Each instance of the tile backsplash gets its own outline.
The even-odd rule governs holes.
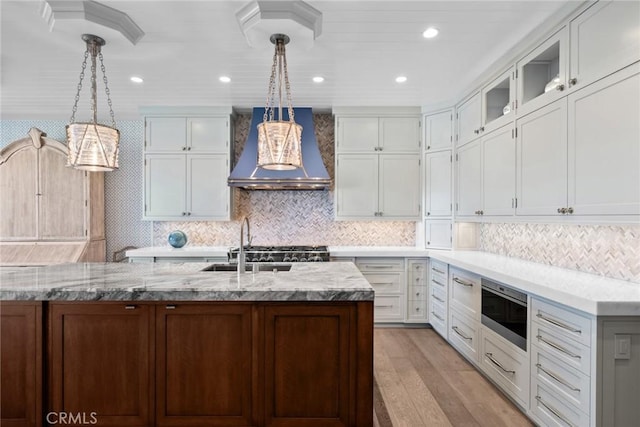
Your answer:
[[[584,225],[507,223],[505,224],[482,224],[480,230],[480,250],[527,260],[634,282],[640,282],[640,225]]]

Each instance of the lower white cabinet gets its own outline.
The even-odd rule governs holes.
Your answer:
[[[433,259],[429,259],[429,283],[428,288],[429,296],[428,300],[429,306],[429,321],[434,330],[440,334],[443,338],[447,339],[448,329],[448,272],[449,268],[448,264]]]
[[[501,387],[503,391],[516,401],[522,407],[526,408],[529,400],[529,359],[527,353],[495,333],[486,327],[481,327],[481,339],[479,355],[479,365],[482,371]]]
[[[479,322],[463,314],[459,313],[456,309],[449,308],[449,324],[448,337],[450,344],[454,347],[470,361],[477,365],[478,363],[479,335]]]
[[[406,296],[405,295],[406,284],[405,267],[405,258],[372,258],[356,258],[355,264],[369,282],[375,291],[374,310],[374,322],[389,322],[393,323],[405,321]]]
[[[481,300],[481,281],[479,276],[470,272],[455,268],[450,268],[449,306],[453,309],[458,310],[461,314],[465,314],[475,321],[480,322]]]
[[[428,264],[426,259],[409,259],[406,261],[407,275],[407,311],[405,321],[409,323],[426,323],[428,320],[428,305],[427,266]]]

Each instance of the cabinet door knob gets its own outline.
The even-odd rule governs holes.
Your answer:
[[[190,216],[191,214],[191,212],[187,212],[187,216]]]
[[[567,208],[558,208],[557,212],[562,214],[566,214],[567,212]]]
[[[430,241],[427,241],[427,245],[430,245]]]
[[[482,127],[480,127],[479,131],[482,132],[484,132],[485,129],[484,126]]]
[[[480,131],[477,129],[475,131],[474,129],[474,134],[479,134]]]
[[[427,146],[427,150],[431,149],[430,148],[430,146]]]
[[[569,80],[569,85],[572,86],[577,84],[577,78],[574,77]]]
[[[190,151],[191,149],[191,147],[187,147],[187,151]]]
[[[565,89],[565,85],[564,84],[560,84],[556,86],[556,90],[561,91],[563,91]]]
[[[186,212],[182,212],[182,216],[186,216]]]
[[[430,212],[427,212],[427,216],[430,216]]]
[[[186,148],[188,148],[183,146],[182,149],[182,151],[186,151]]]
[[[570,207],[566,209],[566,213],[571,214],[573,214],[574,210],[572,207]]]

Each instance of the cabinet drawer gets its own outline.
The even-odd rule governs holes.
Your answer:
[[[534,321],[531,324],[531,342],[550,354],[557,359],[576,369],[590,376],[591,354],[591,349],[558,333],[555,329],[553,330]]]
[[[433,286],[431,289],[431,296],[430,294],[431,300],[432,300],[444,306],[446,305],[446,290],[443,289],[437,286]]]
[[[377,293],[402,293],[403,288],[402,285],[402,274],[400,273],[388,272],[390,273],[363,273],[364,277],[366,278]]]
[[[402,296],[398,295],[399,296],[376,296],[374,303],[374,322],[386,321],[401,322],[404,320],[404,312],[402,302]]]
[[[502,339],[490,330],[483,327],[482,332],[480,358],[480,366],[482,370],[498,384],[499,384],[504,391],[520,403],[523,407],[527,406],[529,395],[529,361],[525,352],[508,342]]]
[[[591,318],[568,310],[562,307],[533,298],[532,301],[532,320],[557,333],[567,337],[570,337],[587,346],[591,346]]]
[[[438,261],[430,259],[430,265],[429,270],[430,280],[437,280],[438,282],[446,284],[448,279],[448,264]]]
[[[531,354],[532,381],[537,381],[554,392],[565,401],[577,407],[583,412],[590,415],[590,377],[568,366],[561,362],[551,354],[542,350],[536,345],[531,345]]]
[[[590,426],[590,417],[586,414],[556,396],[544,385],[536,380],[535,375],[532,379],[530,406],[531,413],[546,426],[571,427]]]
[[[431,301],[429,304],[430,308],[429,313],[429,322],[432,326],[434,330],[440,334],[443,338],[447,339],[447,314],[445,306],[436,302]]]
[[[449,294],[450,302],[450,306],[457,309],[462,313],[467,315],[473,319],[478,321],[480,320],[481,290],[480,281],[479,277],[471,273],[465,272],[459,270],[451,269]]]
[[[449,309],[449,327],[448,332],[449,342],[457,349],[470,360],[477,363],[478,343],[478,322],[458,313],[457,310]]]
[[[369,272],[392,271],[404,272],[404,258],[356,258],[356,265],[361,272]]]
[[[410,286],[407,291],[408,293],[406,298],[410,301],[426,301],[427,297],[427,287],[425,286]]]
[[[422,320],[427,321],[427,306],[426,301],[408,301],[407,314],[408,319],[413,320]]]

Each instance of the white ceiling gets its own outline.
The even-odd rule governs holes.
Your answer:
[[[69,119],[85,48],[80,36],[84,31],[94,33],[108,40],[103,52],[116,119],[138,118],[138,106],[165,105],[200,106],[233,106],[241,109],[264,105],[273,54],[272,44],[250,48],[234,16],[249,1],[127,1],[101,0],[104,4],[128,14],[146,34],[135,47],[118,32],[83,20],[58,20],[51,32],[41,14],[42,2],[29,0],[15,1],[1,0],[1,113],[3,119],[32,118]],[[322,33],[310,47],[303,48],[294,38],[286,48],[294,105],[326,109],[336,106],[439,106],[454,102],[482,72],[541,23],[564,7],[568,1],[306,1],[323,13]],[[441,31],[437,39],[427,40],[420,35],[429,26],[436,26]],[[98,93],[100,116],[106,111],[103,88],[99,80]],[[145,83],[136,85],[128,80],[131,75],[143,76]],[[231,84],[222,84],[217,80],[222,74],[232,77]],[[325,76],[325,83],[315,84],[310,78],[317,75]],[[409,78],[405,84],[398,84],[393,79],[401,74]],[[87,79],[82,99],[89,96]]]

